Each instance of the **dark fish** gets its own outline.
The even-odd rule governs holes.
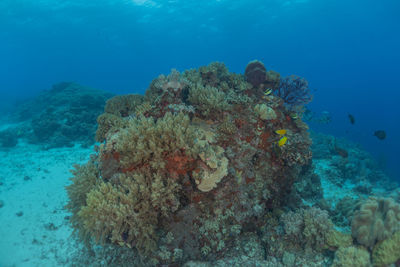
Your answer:
[[[374,137],[375,135],[378,139],[383,140],[386,138],[386,132],[383,130],[378,130],[374,132]]]
[[[351,124],[353,124],[354,126],[355,122],[355,118],[352,114],[348,114],[349,119]]]
[[[343,158],[347,158],[348,156],[348,154],[347,150],[341,148],[336,146],[335,148],[335,152]]]

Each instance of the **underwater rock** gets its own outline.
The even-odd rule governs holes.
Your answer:
[[[161,75],[151,83],[144,97],[119,97],[108,101],[105,112],[99,118],[98,141],[103,141],[86,165],[75,166],[71,185],[66,188],[70,199],[67,208],[72,213],[71,222],[83,240],[90,244],[111,244],[122,249],[137,249],[142,258],[148,265],[167,264],[182,264],[189,260],[214,260],[223,256],[234,243],[237,237],[247,232],[253,233],[266,222],[263,217],[269,210],[281,207],[286,201],[294,182],[299,179],[302,167],[309,164],[311,158],[310,141],[306,125],[299,119],[295,121],[287,118],[291,112],[285,106],[277,104],[281,101],[277,96],[260,97],[258,89],[250,89],[243,75],[230,73],[222,63],[213,63],[206,67],[181,73],[174,70],[167,76]],[[256,107],[268,106],[271,119],[263,120]],[[285,129],[286,145],[280,146],[279,141],[282,136],[275,131]],[[122,109],[110,107],[114,101],[124,103]],[[305,234],[313,237],[314,233],[306,228]],[[316,246],[318,241],[310,241],[310,246]]]

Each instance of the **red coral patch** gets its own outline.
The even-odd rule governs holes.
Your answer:
[[[187,173],[192,170],[193,170],[194,166],[193,165],[194,159],[183,154],[181,155],[180,156],[179,152],[174,154],[167,157],[166,160],[166,168],[169,173],[174,174],[183,175]]]

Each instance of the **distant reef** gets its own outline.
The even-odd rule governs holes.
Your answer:
[[[63,82],[54,85],[50,90],[44,91],[37,96],[17,106],[12,116],[11,120],[14,124],[10,127],[0,132],[0,145],[4,147],[11,147],[16,145],[19,139],[25,139],[30,143],[42,145],[45,148],[72,146],[77,143],[86,146],[93,145],[97,125],[96,120],[98,116],[102,113],[107,99],[113,96],[113,94],[103,91],[87,87],[71,82]]]

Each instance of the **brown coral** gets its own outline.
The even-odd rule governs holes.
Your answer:
[[[266,81],[267,75],[266,69],[263,63],[257,60],[253,61],[249,62],[247,66],[246,65],[245,74],[246,80],[255,87],[257,87]]]

